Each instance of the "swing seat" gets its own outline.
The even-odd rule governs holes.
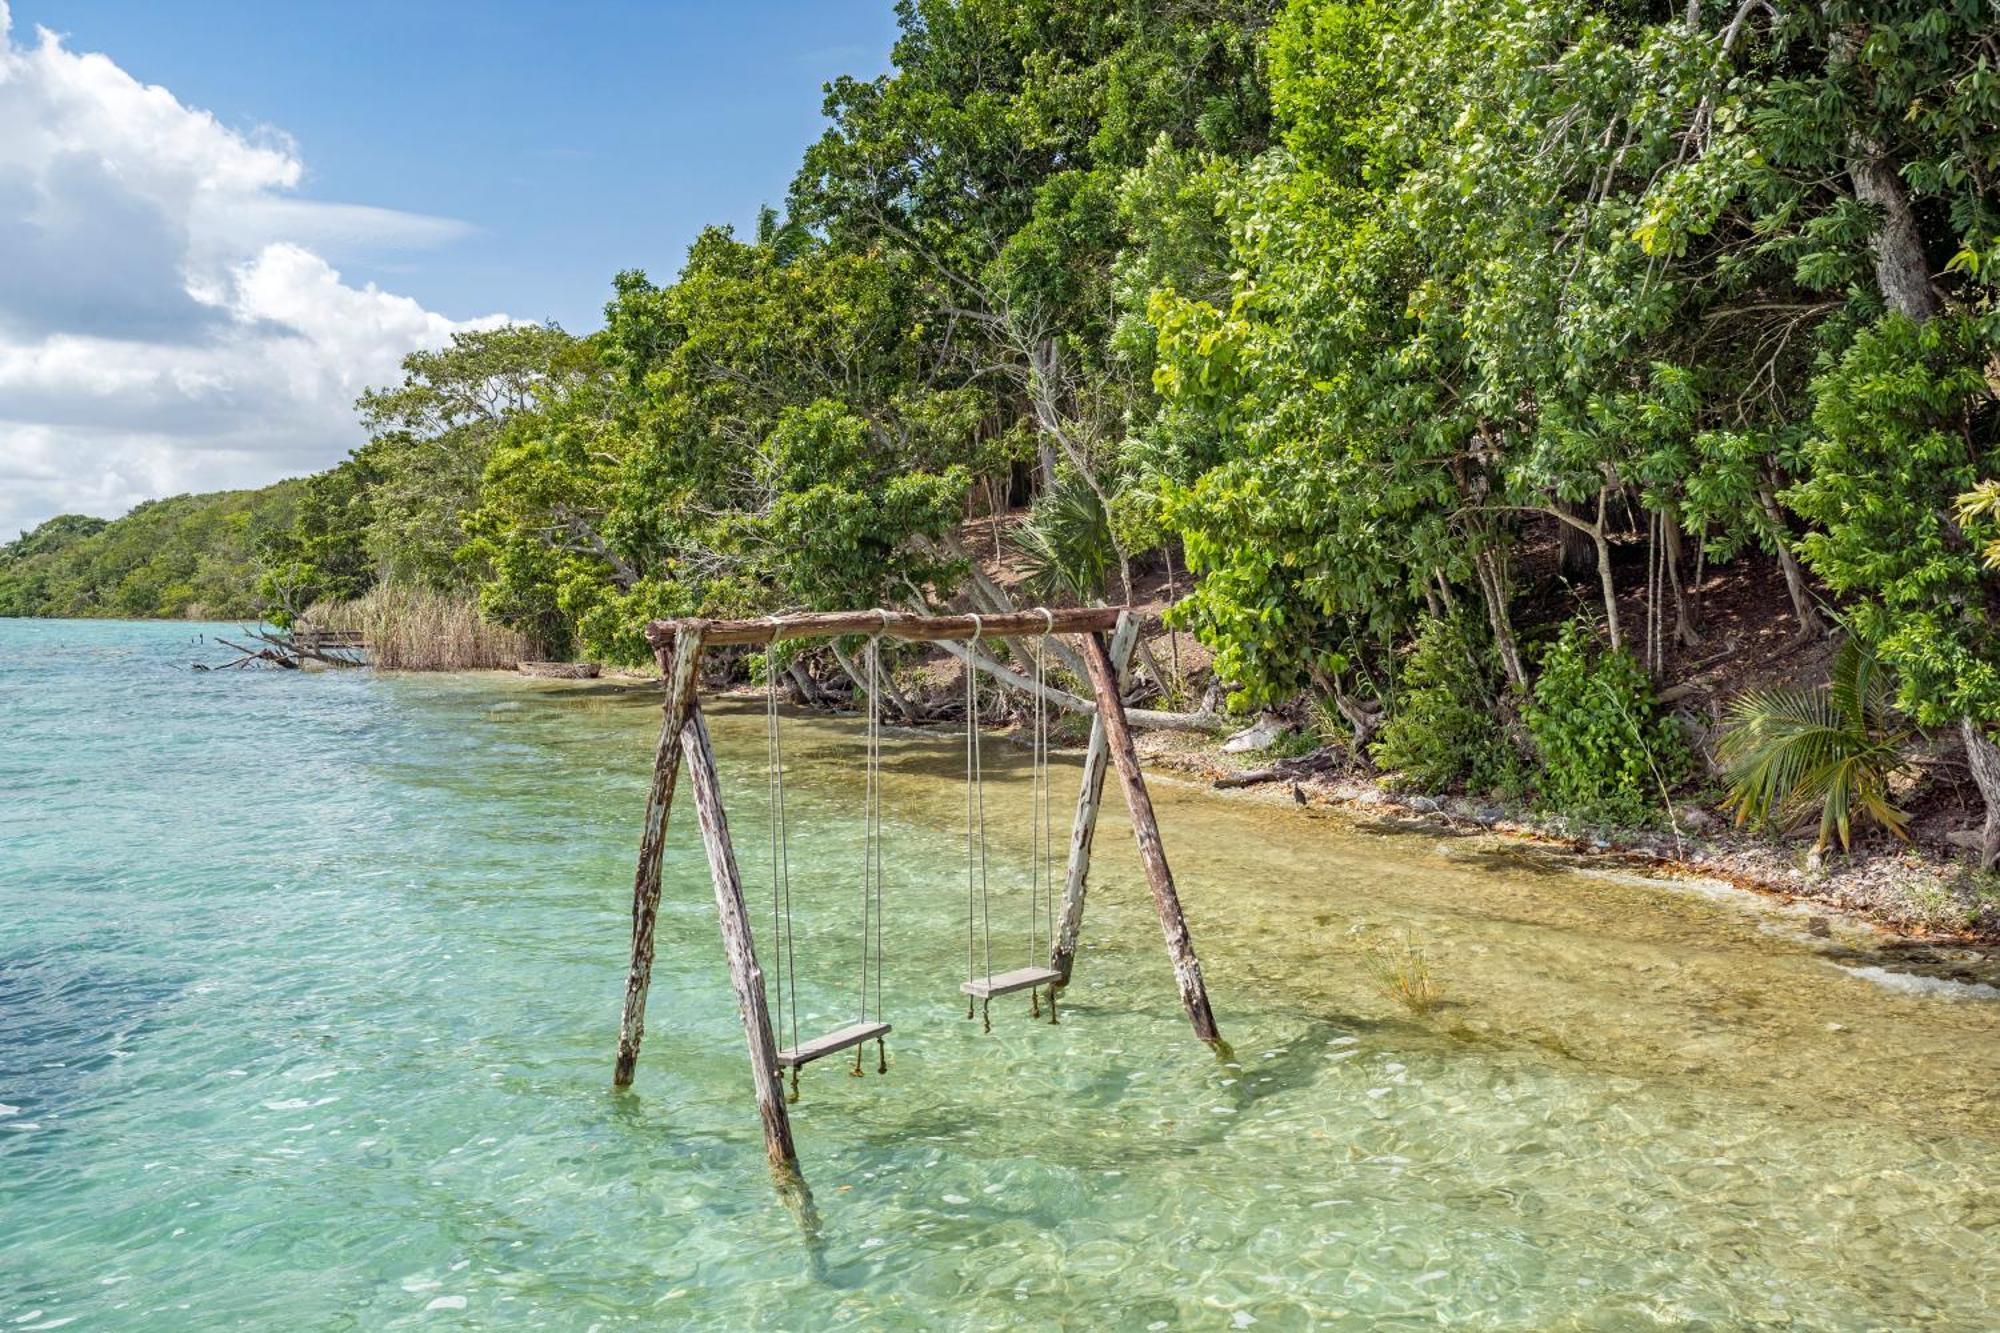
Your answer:
[[[1061,973],[1055,969],[1030,966],[966,981],[961,984],[961,993],[982,999],[1028,990],[1061,981]]]
[[[777,1052],[776,1063],[780,1069],[801,1067],[821,1058],[858,1045],[885,1035],[891,1031],[891,1025],[885,1022],[859,1022],[812,1039],[794,1048],[787,1048]]]

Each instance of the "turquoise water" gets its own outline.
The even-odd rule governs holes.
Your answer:
[[[608,1088],[627,942],[630,866],[658,706],[647,694],[486,677],[184,672],[203,626],[0,622],[0,1328],[680,1327],[1988,1328],[2000,1290],[1999,1011],[1984,962],[1941,952],[1916,967],[1862,935],[1824,939],[1725,893],[1573,871],[1521,849],[1233,801],[1162,781],[1155,795],[1233,1064],[1189,1038],[1124,823],[1107,816],[1077,978],[1057,1027],[997,1002],[991,1036],[964,1020],[959,754],[948,737],[893,737],[888,747],[890,1074],[852,1079],[833,1061],[811,1069],[794,1121],[816,1217],[805,1221],[771,1186],[690,810],[675,812],[646,1052],[631,1094]],[[852,721],[789,721],[805,1027],[844,1022],[851,1003],[858,734]],[[761,716],[726,702],[712,712],[754,909],[765,897]],[[1019,758],[995,748],[996,916],[1019,924],[1027,795]],[[1383,999],[1365,967],[1371,941],[1407,934],[1426,950],[1450,1003],[1421,1020]]]

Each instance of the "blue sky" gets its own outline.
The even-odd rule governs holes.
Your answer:
[[[633,266],[669,280],[703,224],[751,225],[761,204],[781,202],[802,149],[821,132],[822,84],[838,75],[882,72],[896,31],[891,0],[777,0],[740,4],[381,0],[274,4],[229,0],[0,0],[0,541],[64,511],[114,516],[148,497],[258,485],[330,466],[363,440],[352,405],[362,390],[394,381],[403,355],[506,320],[556,320],[576,333],[597,327],[614,272]]]
[[[760,0],[756,3],[386,3],[381,0],[167,3],[156,0],[13,0],[17,36],[44,25],[63,34],[71,50],[106,53],[140,82],[160,85],[240,131],[270,125],[292,136],[308,171],[300,194],[464,220],[471,232],[422,255],[344,256],[343,274],[407,294],[456,319],[495,309],[581,331],[597,326],[612,273],[627,266],[670,277],[699,227],[713,221],[750,226],[761,202],[781,203],[800,152],[821,130],[822,84],[840,74],[874,75],[885,69],[895,29],[891,0]]]

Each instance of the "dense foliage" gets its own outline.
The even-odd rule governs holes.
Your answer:
[[[56,516],[0,549],[0,616],[235,618],[259,613],[257,553],[263,543],[290,525],[306,483],[289,481],[259,490],[175,497],[144,503],[114,522],[74,515]]]
[[[280,615],[384,580],[476,594],[486,614],[559,650],[635,660],[647,616],[848,605],[1000,604],[961,542],[964,518],[1026,507],[1013,552],[1035,596],[1126,598],[1147,572],[1181,556],[1196,579],[1174,617],[1202,637],[1237,708],[1317,695],[1417,784],[1491,786],[1527,765],[1546,803],[1602,817],[1644,818],[1689,770],[1652,702],[1655,678],[1703,639],[1697,569],[1768,581],[1804,636],[1819,633],[1829,599],[1872,647],[1917,722],[1960,729],[1993,809],[1987,859],[2000,855],[2000,603],[1982,545],[2000,536],[1995,354],[2000,348],[2000,37],[1989,0],[1825,0],[1811,5],[1453,0],[903,0],[891,73],[836,81],[787,201],[749,237],[706,231],[672,281],[619,274],[600,333],[502,329],[410,358],[405,381],[362,399],[370,443],[301,490],[283,532],[258,535],[261,596]],[[121,605],[167,611],[188,601],[136,584]],[[37,584],[14,607],[73,607]]]
[[[1521,784],[1521,756],[1504,732],[1500,704],[1502,685],[1480,628],[1463,614],[1425,618],[1418,627],[1398,675],[1393,704],[1374,747],[1373,757],[1381,766],[1395,772],[1401,784],[1423,792],[1439,792],[1459,785],[1478,794],[1498,790],[1512,792]]]
[[[1635,825],[1669,818],[1672,791],[1689,775],[1692,763],[1677,724],[1659,709],[1650,680],[1631,655],[1620,649],[1599,647],[1593,628],[1580,620],[1567,623],[1542,659],[1525,719],[1542,766],[1537,795],[1551,809],[1610,824]]]

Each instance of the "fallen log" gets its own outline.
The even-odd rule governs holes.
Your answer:
[[[1234,789],[1276,781],[1292,780],[1329,770],[1334,767],[1336,752],[1332,747],[1321,747],[1307,754],[1280,760],[1266,767],[1222,776],[1213,780],[1212,786],[1217,789]]]

